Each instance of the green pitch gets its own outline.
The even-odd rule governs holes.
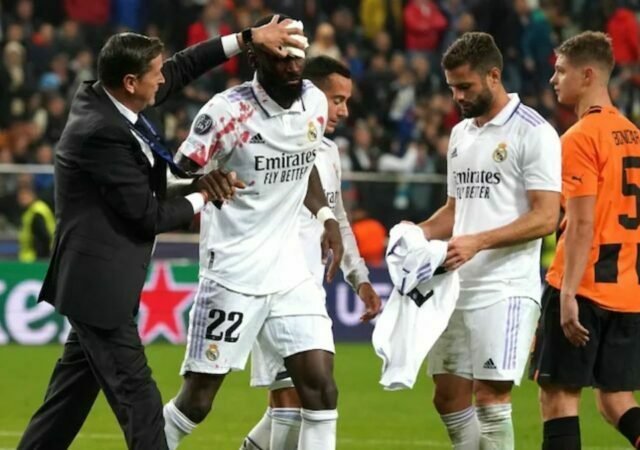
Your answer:
[[[337,347],[336,376],[340,391],[339,402],[338,449],[375,449],[386,450],[447,449],[447,436],[431,403],[432,383],[423,373],[412,391],[384,392],[377,383],[381,364],[369,345],[354,345],[342,344]],[[53,365],[61,351],[62,346],[26,347],[0,346],[0,450],[14,449],[30,416],[40,404]],[[248,388],[248,372],[230,375],[225,382],[212,412],[205,422],[184,443],[181,449],[237,450],[245,434],[265,411],[266,391]],[[100,397],[72,449],[101,450],[125,449],[118,425],[103,397]],[[537,401],[537,389],[533,383],[526,381],[523,386],[515,391],[514,410],[517,449],[535,450],[540,448],[541,429]],[[590,391],[584,391],[581,415],[581,425],[583,433],[583,450],[621,450],[630,448],[627,442],[599,417]],[[147,352],[154,375],[165,401],[175,395],[180,385],[180,379],[177,374],[183,355],[183,346],[155,345],[148,347]]]

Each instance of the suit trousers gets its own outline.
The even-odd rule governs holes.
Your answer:
[[[62,356],[56,363],[42,405],[33,416],[18,446],[18,450],[50,450],[67,449],[81,428],[101,388],[124,433],[128,448],[139,450],[167,450],[164,432],[163,406],[160,394],[151,374],[134,318],[117,328],[107,330],[94,327],[69,319],[73,328],[67,339]]]

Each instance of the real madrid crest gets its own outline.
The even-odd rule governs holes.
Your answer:
[[[314,141],[316,140],[318,136],[316,127],[312,120],[308,124],[308,131],[307,136],[309,141]]]
[[[217,345],[215,344],[211,344],[206,351],[205,354],[208,359],[212,361],[216,361],[218,359],[219,355],[219,350]]]
[[[494,161],[498,162],[498,163],[502,162],[507,159],[508,154],[507,153],[507,144],[503,142],[500,142],[494,151],[492,156],[493,156]]]

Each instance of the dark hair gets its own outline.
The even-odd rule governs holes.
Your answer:
[[[97,62],[99,80],[107,87],[113,88],[122,87],[124,75],[131,74],[141,76],[149,70],[150,62],[162,53],[164,46],[160,39],[129,32],[112,35],[107,41],[100,51]]]
[[[563,42],[555,51],[557,55],[565,56],[571,64],[580,66],[590,63],[595,63],[607,70],[610,75],[615,65],[611,41],[611,38],[606,34],[601,32],[585,31]]]
[[[487,73],[493,68],[503,69],[503,58],[492,36],[486,33],[480,32],[467,32],[455,41],[451,45],[446,51],[442,59],[442,67],[446,70],[453,70],[468,63],[472,71]]]
[[[291,17],[285,14],[277,13],[273,14],[270,14],[259,19],[254,23],[253,27],[255,28],[268,24],[273,18],[276,14],[279,15],[278,23],[288,19],[291,19]]]
[[[324,83],[330,75],[337,74],[346,78],[351,79],[351,72],[343,63],[333,58],[326,56],[318,56],[306,60],[303,72],[303,78],[308,79],[318,86]]]

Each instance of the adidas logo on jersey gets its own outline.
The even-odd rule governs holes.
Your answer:
[[[451,158],[454,158],[458,156],[457,147],[455,147],[451,153]]]
[[[490,358],[483,364],[483,368],[488,369],[497,369],[497,368],[492,359]]]
[[[264,144],[265,142],[265,141],[261,135],[260,133],[256,133],[249,141],[249,143],[254,144]]]

